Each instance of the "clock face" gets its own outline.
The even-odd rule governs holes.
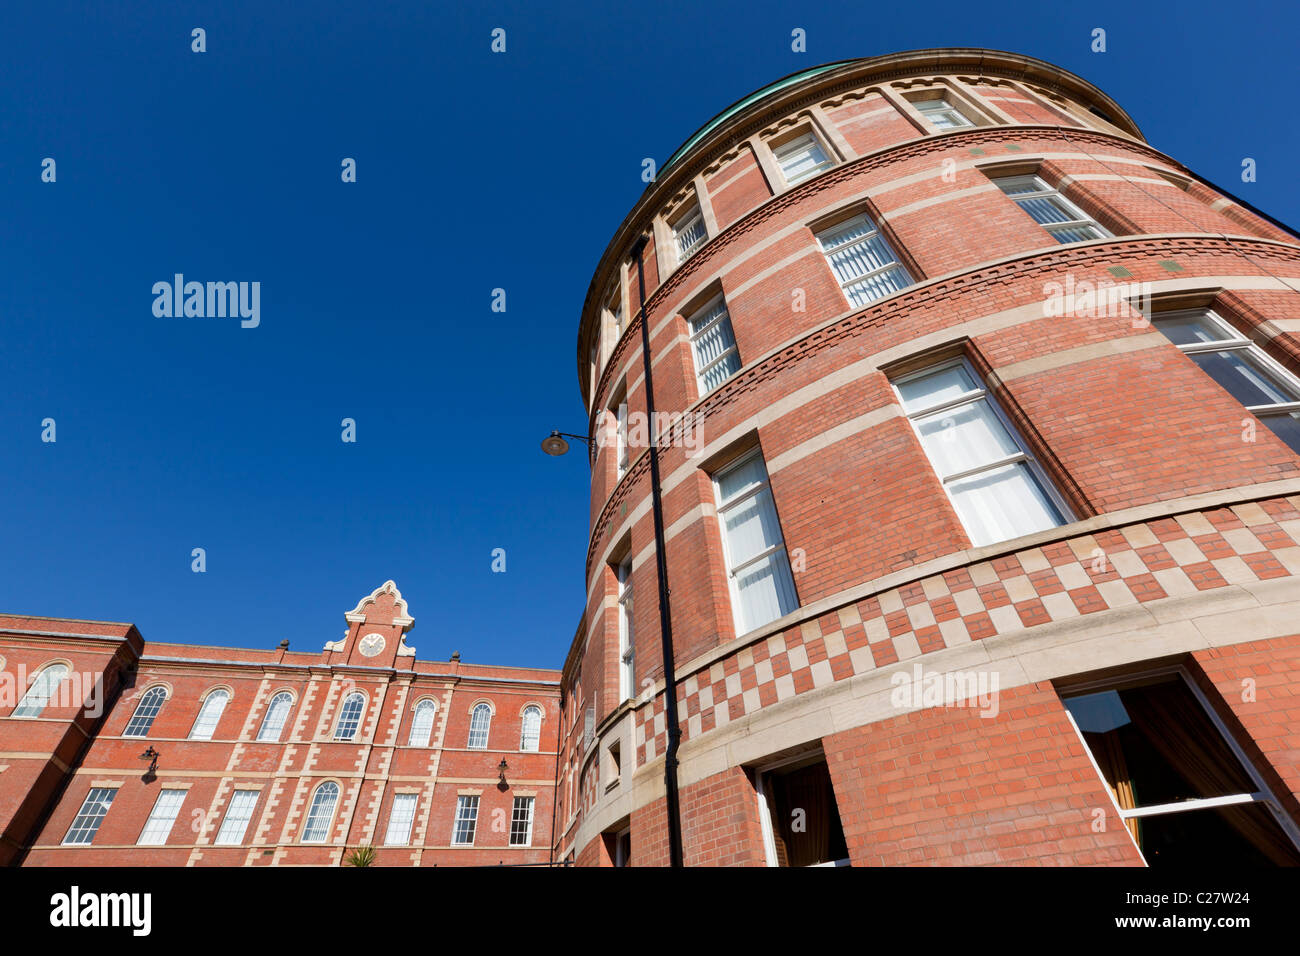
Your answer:
[[[385,637],[377,633],[372,633],[362,638],[359,643],[359,649],[362,655],[368,657],[372,657],[382,652],[386,645]]]

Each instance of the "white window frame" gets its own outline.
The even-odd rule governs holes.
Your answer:
[[[976,127],[977,123],[958,106],[948,92],[944,91],[941,95],[922,97],[910,101],[912,105],[937,132],[944,132],[954,129]],[[960,121],[948,126],[940,126],[933,117],[942,115],[949,119],[955,118]],[[943,103],[940,107],[930,106],[937,103]]]
[[[732,461],[712,475],[717,520],[723,551],[725,569],[737,637],[772,623],[770,620],[750,627],[744,626],[742,601],[737,582],[739,573],[768,557],[780,553],[783,557],[785,570],[793,596],[793,606],[782,610],[775,620],[790,614],[799,607],[800,603],[784,540],[784,532],[777,512],[769,474],[760,448],[755,448]],[[773,523],[779,536],[776,541],[737,566],[733,560],[724,518],[725,512],[759,495],[767,492],[767,502],[772,510]],[[719,480],[729,472],[737,469],[756,458],[763,462],[764,480],[761,484],[724,501]]]
[[[137,846],[165,846],[188,792],[184,789],[162,789],[158,796],[137,841]]]
[[[536,705],[528,705],[524,710],[521,716],[521,731],[519,748],[521,752],[540,752],[540,742],[543,717],[542,709]],[[530,718],[530,714],[536,714],[535,718]]]
[[[425,698],[417,702],[414,709],[407,745],[409,747],[425,748],[429,747],[436,720],[437,710],[436,702],[430,698]]]
[[[802,132],[797,133],[775,145],[768,144],[777,167],[787,188],[792,188],[836,166],[835,155],[814,128],[805,125]],[[797,145],[808,139],[822,154],[823,160],[795,179],[791,179],[785,167],[784,157],[797,151]]]
[[[168,697],[167,688],[161,685],[155,685],[146,690],[123,731],[122,737],[143,738],[147,736]]]
[[[615,867],[629,867],[631,862],[631,829],[630,825],[622,828],[614,834],[614,843],[615,849],[613,862]],[[624,850],[624,837],[627,842],[627,851]]]
[[[361,730],[367,709],[366,695],[358,691],[349,693],[345,698],[340,708],[333,735],[334,741],[354,741]],[[349,716],[349,705],[356,700],[361,701],[354,716]],[[350,732],[346,729],[351,725]]]
[[[669,225],[673,238],[673,246],[676,253],[676,262],[678,266],[684,265],[709,239],[707,228],[700,205],[696,201],[676,217]],[[685,238],[698,229],[698,235],[688,243],[684,243]]]
[[[1200,688],[1183,667],[1175,665],[1114,678],[1070,686],[1058,695],[1068,718],[1104,789],[1110,794],[1110,788],[1078,724],[1064,703],[1067,699],[1103,691],[1124,689],[1163,675],[1176,674],[1198,703],[1255,787],[1253,792],[1209,798],[1191,799],[1175,803],[1154,805],[1126,810],[1119,807],[1112,794],[1112,804],[1120,818],[1124,820],[1246,803],[1263,803],[1295,847],[1300,851],[1300,828],[1284,810],[1264,779]],[[1130,832],[1130,838],[1141,856],[1141,850]]]
[[[899,270],[908,279],[903,288],[914,284],[915,280],[910,271],[903,262],[878,223],[868,213],[860,213],[820,229],[816,234],[819,247],[833,278],[839,286],[846,303],[851,309],[860,309],[889,296],[880,296],[855,304],[849,293],[850,287],[866,284],[872,279],[892,270]],[[877,237],[893,257],[893,261],[861,275],[845,280],[841,279],[831,258],[832,254],[856,245],[867,243]],[[831,249],[827,248],[826,237],[846,230],[858,223],[865,223],[869,228],[869,232],[841,246]],[[898,294],[899,289],[890,294]]]
[[[259,790],[242,790],[236,789],[233,793],[221,825],[214,841],[215,846],[238,846],[243,844],[248,825],[253,817],[260,794]]]
[[[222,688],[218,688],[213,690],[205,697],[188,736],[189,740],[202,740],[206,741],[212,739],[231,697],[230,692]],[[220,701],[219,705],[213,701]]]
[[[532,845],[534,809],[535,805],[535,797],[531,796],[513,798],[508,845],[514,847],[528,847]],[[516,830],[522,824],[523,840],[516,840]],[[524,812],[521,816],[521,808]]]
[[[975,547],[1002,543],[998,541],[975,544],[971,529],[967,528],[949,487],[950,483],[968,478],[981,473],[1021,462],[1025,463],[1044,494],[1057,509],[1062,519],[1060,528],[1077,520],[1073,511],[1033,453],[1031,448],[1006,414],[1000,403],[987,387],[985,381],[965,356],[934,364],[891,380],[896,399],[912,427],[918,444],[943,488],[952,509]],[[1014,454],[946,476],[940,475],[925,446],[917,420],[984,400],[1018,450]],[[913,411],[907,411],[899,386],[911,380],[926,377],[952,367],[962,367],[976,384],[976,388],[952,399]]]
[[[806,752],[782,760],[766,764],[755,770],[755,791],[757,796],[760,827],[763,837],[766,866],[770,868],[780,868],[775,845],[774,826],[767,800],[767,779],[777,771],[795,764],[804,763],[828,762],[823,754],[811,754]],[[851,861],[849,856],[839,860],[810,865],[806,868],[851,866]],[[841,816],[840,823],[843,831],[843,820]],[[835,796],[832,789],[832,802]]]
[[[1221,332],[1225,338],[1209,342],[1175,345],[1182,352],[1189,355],[1219,352],[1244,352],[1298,397],[1292,402],[1241,406],[1265,423],[1268,417],[1288,416],[1300,411],[1300,379],[1275,360],[1263,349],[1240,332],[1211,308],[1201,308],[1152,313],[1149,318],[1152,327],[1159,332],[1159,321],[1184,317],[1194,317],[1207,319],[1211,326]],[[1221,384],[1198,366],[1199,371],[1221,388]]]
[[[635,671],[635,646],[634,637],[632,571],[632,557],[630,554],[616,567],[618,614],[619,660],[619,702],[627,700],[635,695],[634,675]]]
[[[418,811],[419,795],[414,793],[395,793],[390,809],[389,820],[385,835],[385,846],[409,846],[414,820]]]
[[[471,721],[467,743],[467,749],[484,750],[488,749],[490,737],[492,719],[494,715],[491,706],[485,702],[475,704],[471,712]],[[479,712],[486,712],[487,716],[481,727],[477,726]],[[475,740],[482,740],[477,744]]]
[[[480,795],[462,794],[457,797],[456,811],[453,822],[452,846],[473,846],[476,835],[478,814],[480,802]],[[469,839],[460,839],[466,835]]]
[[[687,320],[687,324],[697,381],[697,390],[700,397],[705,396],[735,375],[740,369],[737,343],[724,295],[720,293],[699,309],[695,310]],[[712,360],[703,363],[698,350],[699,340],[708,332],[724,322],[731,328],[731,337],[733,344]],[[711,389],[706,383],[706,374],[732,355],[737,356],[737,368],[724,379]],[[696,329],[696,322],[706,320]],[[710,315],[716,308],[717,314]]]
[[[615,416],[615,434],[616,472],[617,480],[621,480],[627,473],[630,463],[630,457],[628,437],[628,407],[626,398],[622,398],[616,407],[609,410]]]
[[[1006,198],[1016,204],[1030,220],[1050,234],[1055,241],[1062,242],[1056,235],[1056,231],[1073,230],[1088,228],[1095,230],[1100,235],[1084,240],[1070,240],[1070,242],[1091,241],[1113,237],[1112,233],[1063,195],[1061,190],[1048,184],[1040,174],[1005,176],[992,175],[991,179]],[[1071,221],[1046,224],[1039,223],[1020,203],[1034,199],[1044,199],[1060,207],[1062,211],[1074,217]],[[1019,184],[1034,185],[1038,188],[1033,192],[1013,195],[1006,192],[1002,184],[1014,185]]]
[[[307,815],[304,821],[300,842],[306,844],[325,843],[328,839],[333,826],[341,790],[338,784],[332,781],[324,781],[316,787],[313,792]],[[326,802],[321,796],[328,793],[328,812],[322,812]]]
[[[67,664],[60,662],[53,662],[41,668],[10,715],[15,718],[33,718],[40,717],[54,699],[60,686],[67,679],[70,669]],[[50,674],[57,674],[57,679],[51,679]]]
[[[257,736],[257,741],[278,743],[281,738],[294,704],[294,695],[286,691],[274,693],[269,703]],[[277,702],[286,700],[281,713],[277,714]],[[273,723],[273,718],[279,718]]]
[[[60,845],[91,845],[118,792],[117,788],[96,787],[90,789]]]

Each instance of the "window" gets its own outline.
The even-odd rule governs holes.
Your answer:
[[[693,205],[671,224],[677,253],[677,260],[679,265],[684,263],[703,245],[707,238],[705,223],[699,205]]]
[[[620,399],[615,407],[610,409],[616,420],[616,436],[615,441],[616,463],[616,474],[619,481],[627,473],[629,462],[628,431],[628,408],[626,402]]]
[[[630,867],[632,863],[631,829],[629,827],[613,835],[614,849],[613,858],[615,867]]]
[[[452,843],[456,845],[471,845],[474,840],[479,802],[479,795],[462,795],[458,796]]]
[[[538,752],[540,747],[540,734],[543,715],[541,709],[535,706],[529,706],[523,711],[520,747],[520,751],[531,752]]]
[[[992,181],[1037,223],[1041,225],[1061,244],[1109,237],[1110,233],[1062,196],[1059,191],[1048,186],[1044,180],[1035,175],[996,178]]]
[[[66,664],[56,663],[48,666],[39,672],[12,713],[12,717],[39,717],[49,704],[59,686],[67,676],[69,670]]]
[[[768,865],[776,867],[794,867],[847,865],[850,859],[826,760],[819,755],[768,769],[756,775],[760,814]]]
[[[189,739],[198,740],[211,740],[230,695],[226,690],[214,690],[206,697],[203,703],[199,714],[189,734]]]
[[[270,702],[264,719],[258,733],[257,740],[263,742],[275,742],[279,741],[293,702],[293,696],[286,691],[275,695]]]
[[[534,797],[515,797],[513,801],[509,846],[530,846],[532,837]]]
[[[407,746],[418,747],[429,747],[436,709],[434,701],[425,699],[419,702],[415,710]]]
[[[334,740],[350,740],[354,739],[359,728],[365,705],[365,696],[358,691],[348,695],[344,702],[340,712],[334,735]]]
[[[913,106],[938,130],[966,127],[970,127],[975,125],[967,116],[956,108],[944,97],[933,98],[914,101]]]
[[[114,788],[92,788],[88,794],[63,841],[63,845],[88,844],[92,842],[118,791]]]
[[[735,618],[737,634],[746,633],[794,610],[798,603],[762,456],[756,452],[719,472],[714,478],[718,515]]]
[[[150,689],[142,696],[134,713],[123,732],[123,736],[130,737],[146,737],[167,696],[165,687],[158,686]]]
[[[833,163],[814,134],[810,131],[773,148],[773,152],[788,186],[793,186],[830,167]]]
[[[724,297],[720,297],[697,311],[688,321],[699,392],[702,396],[712,391],[738,371],[740,363],[737,346]]]
[[[632,566],[632,558],[630,554],[617,568],[618,591],[618,619],[620,664],[619,673],[620,701],[627,700],[634,695],[634,662],[635,653],[633,623],[633,591],[631,582]]]
[[[401,793],[394,795],[387,832],[385,838],[385,844],[392,846],[405,846],[409,844],[413,821],[418,802],[418,794]]]
[[[137,842],[141,846],[158,846],[165,845],[185,797],[187,791],[178,789],[164,789],[160,793]]]
[[[902,378],[894,383],[906,413],[974,546],[990,544],[1064,524],[1069,513],[1035,460],[967,363],[960,359]]]
[[[323,843],[327,838],[340,791],[338,785],[333,782],[326,782],[319,785],[314,793],[302,835],[302,843]]]
[[[1221,318],[1210,310],[1192,310],[1160,314],[1153,317],[1152,324],[1216,382],[1265,424],[1294,451],[1300,454],[1300,380],[1289,373]]]
[[[869,217],[862,215],[821,233],[817,237],[823,251],[850,305],[860,307],[880,298],[894,294],[909,285],[912,279],[884,237]]]
[[[1081,687],[1065,693],[1063,703],[1119,808],[1119,813],[1150,866],[1186,867],[1191,866],[1239,867],[1300,864],[1296,828],[1203,697],[1181,670],[1136,676],[1124,681]]]
[[[251,820],[258,798],[258,790],[236,790],[233,794],[224,819],[215,840],[215,845],[226,846],[242,844],[248,824]]]
[[[473,708],[468,743],[468,747],[472,749],[487,749],[488,743],[492,713],[490,705],[486,703],[479,703]]]

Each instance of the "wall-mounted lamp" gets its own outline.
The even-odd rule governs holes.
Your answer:
[[[151,762],[146,774],[154,774],[157,768],[157,764],[160,754],[150,745],[145,752],[139,755],[139,759],[152,761]]]

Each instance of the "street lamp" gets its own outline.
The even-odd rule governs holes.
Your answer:
[[[684,867],[677,774],[677,757],[681,736],[677,707],[674,650],[673,646],[659,459],[659,437],[656,422],[649,336],[645,312],[646,293],[643,258],[648,237],[642,234],[629,250],[636,261],[640,303],[639,310],[647,420],[651,425],[649,456],[662,655],[665,685],[665,726],[667,738],[664,772],[670,867]],[[563,455],[568,449],[565,433],[553,431],[542,443],[542,450],[552,456]],[[589,439],[575,435],[566,435],[589,443]]]

